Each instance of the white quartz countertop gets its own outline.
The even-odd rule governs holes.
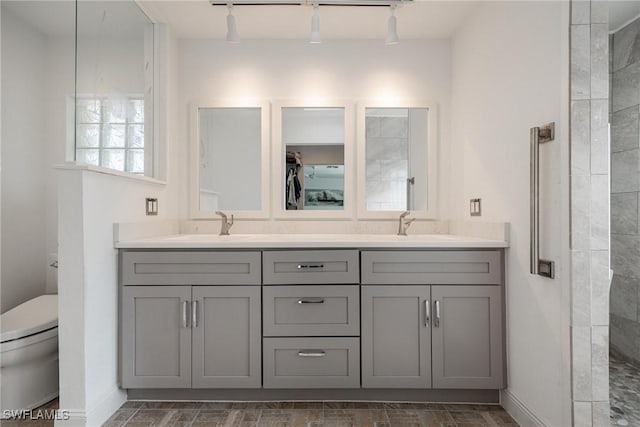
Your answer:
[[[181,234],[131,240],[122,240],[115,243],[115,248],[132,249],[184,249],[269,248],[429,248],[437,249],[458,248],[505,248],[509,246],[508,242],[500,240],[492,240],[474,237],[445,234],[420,234],[404,236],[377,234],[241,234],[226,236],[221,236],[214,234]]]

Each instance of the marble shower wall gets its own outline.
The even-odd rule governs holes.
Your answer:
[[[571,0],[571,207],[572,309],[571,313],[573,426],[609,426],[609,345],[609,172],[608,118],[609,114],[609,84],[608,1]],[[635,81],[640,82],[640,74]]]
[[[610,342],[612,350],[624,359],[640,364],[640,218],[639,209],[640,185],[640,19],[637,19],[609,37],[610,48],[611,114],[611,245],[614,274],[611,292],[610,311],[611,319]]]

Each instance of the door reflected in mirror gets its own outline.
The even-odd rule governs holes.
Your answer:
[[[365,202],[367,211],[388,211],[427,210],[428,182],[428,108],[365,108],[365,145],[366,167]]]
[[[199,210],[212,212],[216,210],[241,211],[256,211],[262,209],[262,182],[261,159],[262,132],[261,125],[261,108],[198,108],[199,136]]]
[[[285,159],[284,210],[344,210],[344,141],[345,137],[344,122],[344,108],[291,108],[287,107],[282,109],[282,139]]]

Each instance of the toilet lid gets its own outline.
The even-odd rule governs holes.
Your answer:
[[[43,295],[25,302],[2,314],[0,319],[1,333],[1,342],[13,340],[32,335],[57,326],[58,322],[58,311],[57,294],[52,295]]]

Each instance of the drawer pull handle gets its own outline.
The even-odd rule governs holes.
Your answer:
[[[424,303],[424,326],[427,327],[429,326],[430,317],[429,308],[430,305],[429,300],[425,300]]]
[[[301,350],[297,353],[299,357],[323,357],[326,355],[325,351],[321,350]]]
[[[187,315],[188,309],[188,303],[187,301],[183,301],[182,316],[182,324],[184,328],[187,328],[188,326],[188,313]]]
[[[196,299],[192,304],[192,327],[197,328],[198,326],[198,302]]]
[[[297,267],[300,270],[305,270],[320,269],[324,268],[324,264],[298,264]]]
[[[302,299],[298,299],[297,302],[299,304],[320,304],[324,303],[324,299],[320,298],[306,298]]]

